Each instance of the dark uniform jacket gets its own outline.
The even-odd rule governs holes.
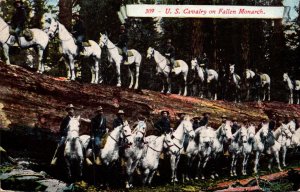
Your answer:
[[[154,127],[161,131],[161,133],[169,133],[171,131],[170,120],[167,118],[162,118],[158,120],[154,125]]]
[[[253,78],[253,86],[256,88],[261,86],[261,79],[259,74],[255,74],[255,76]]]
[[[79,36],[85,36],[85,31],[86,31],[82,20],[77,20],[73,27],[73,31],[72,34],[73,34],[75,38]]]
[[[237,124],[233,124],[231,128],[232,132],[232,134],[233,134],[241,127]]]
[[[277,123],[273,120],[272,119],[269,123],[269,131],[274,131],[276,124]]]
[[[199,125],[201,126],[205,126],[208,122],[208,118],[206,117],[204,117],[200,120]]]
[[[165,49],[165,54],[168,59],[172,59],[171,58],[175,59],[175,48],[171,45],[172,46],[167,46],[166,51]]]
[[[13,29],[20,28],[24,29],[26,20],[26,11],[24,6],[23,6],[16,8],[16,11],[12,17],[11,22],[11,26]]]
[[[128,36],[127,32],[123,32],[125,33],[121,33],[119,36],[119,41],[117,45],[121,48],[123,47],[127,47],[128,40]]]
[[[194,130],[200,127],[201,127],[200,121],[194,121],[193,124],[193,128]]]
[[[204,68],[207,69],[209,64],[209,61],[207,57],[204,57],[201,59],[199,64],[204,64]]]
[[[106,133],[106,127],[107,129],[106,122],[106,118],[102,115],[98,115],[93,118],[92,117],[91,124],[91,135],[93,136],[102,135]]]
[[[62,121],[60,126],[60,130],[59,132],[61,136],[65,136],[66,137],[68,132],[68,128],[69,122],[71,119],[71,118],[68,114]]]
[[[113,120],[113,128],[115,128],[121,125],[123,125],[123,123],[124,123],[122,118],[118,117],[117,118]]]

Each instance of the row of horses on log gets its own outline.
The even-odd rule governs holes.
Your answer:
[[[192,170],[193,165],[197,164],[197,172],[194,179],[200,178],[205,179],[205,172],[210,171],[209,176],[212,178],[218,177],[218,170],[207,169],[208,162],[217,164],[219,156],[223,155],[224,147],[229,145],[228,150],[231,156],[230,176],[237,176],[236,168],[238,157],[242,155],[243,159],[241,170],[243,175],[247,175],[248,157],[254,153],[255,157],[253,171],[257,174],[260,157],[262,153],[271,155],[268,168],[271,169],[271,164],[275,157],[278,168],[282,172],[280,160],[280,152],[282,152],[282,164],[286,167],[286,154],[288,148],[296,148],[300,146],[300,129],[296,129],[296,124],[293,119],[288,124],[281,123],[279,127],[273,131],[275,137],[267,140],[269,123],[263,123],[259,129],[254,124],[243,125],[233,135],[231,131],[232,122],[228,120],[217,129],[207,126],[203,126],[194,130],[189,116],[187,114],[178,127],[169,134],[162,134],[159,136],[152,135],[146,136],[147,127],[146,120],[139,120],[132,131],[128,122],[123,125],[117,127],[108,133],[106,142],[98,154],[93,154],[93,150],[87,148],[90,140],[90,135],[83,135],[79,136],[80,117],[71,118],[64,154],[65,160],[68,166],[69,176],[72,177],[71,163],[75,163],[82,174],[82,169],[85,158],[94,159],[98,156],[101,158],[103,169],[103,182],[107,184],[107,177],[112,170],[114,164],[121,158],[125,159],[126,175],[126,188],[131,188],[133,181],[133,175],[136,169],[140,171],[143,185],[150,185],[155,174],[158,169],[160,157],[162,153],[169,156],[171,171],[171,182],[177,182],[177,171],[180,158],[185,157],[187,160],[182,177],[187,180],[193,179]],[[119,148],[119,142],[120,138],[126,147],[120,158]],[[187,147],[183,147],[186,141],[188,142]]]
[[[10,64],[9,53],[9,47],[17,43],[23,48],[33,47],[36,51],[38,55],[38,73],[43,73],[45,70],[43,59],[44,53],[49,41],[49,37],[54,38],[57,34],[60,41],[63,55],[68,62],[67,66],[68,70],[67,77],[71,80],[75,80],[76,76],[75,71],[75,62],[78,57],[78,47],[71,33],[67,30],[63,24],[52,18],[51,17],[49,27],[44,30],[36,29],[31,29],[33,36],[32,40],[28,41],[23,37],[17,39],[9,33],[9,25],[0,17],[0,42],[4,51],[4,56],[7,64]],[[123,59],[118,47],[110,41],[106,34],[100,34],[99,44],[92,40],[88,41],[90,46],[84,48],[84,57],[88,57],[93,58],[94,63],[91,67],[92,78],[90,83],[102,83],[103,79],[100,72],[101,65],[101,48],[107,48],[108,52],[108,58],[109,62],[114,63],[116,67],[117,79],[117,86],[121,86],[121,64]],[[162,88],[161,92],[166,93],[171,93],[171,79],[170,72],[174,78],[180,75],[183,79],[184,83],[179,83],[179,94],[187,96],[188,76],[189,68],[187,63],[182,60],[176,60],[174,69],[170,69],[169,61],[166,57],[153,48],[149,47],[147,51],[147,58],[154,58],[156,64],[156,74],[160,76],[162,80]],[[196,82],[199,87],[200,93],[200,97],[203,97],[203,90],[205,85],[207,85],[214,100],[218,99],[217,93],[219,77],[218,73],[212,69],[207,69],[207,78],[205,78],[204,71],[195,58],[191,62],[191,71],[194,71],[197,77],[200,81]],[[129,66],[130,82],[129,88],[138,89],[139,83],[140,69],[142,58],[141,54],[137,50],[131,49],[128,52],[128,61],[123,64],[130,66],[135,65],[135,76],[133,70]],[[234,65],[230,65],[230,76],[228,74],[226,86],[229,88],[226,90],[232,93],[236,101],[240,101],[240,93],[242,81],[240,76],[236,74]],[[299,104],[300,86],[300,80],[296,80],[294,84],[287,74],[284,72],[283,79],[287,86],[289,91],[289,104],[294,104],[294,94],[296,94],[296,103]],[[263,92],[263,101],[270,100],[271,91],[270,93],[271,80],[269,74],[260,74],[261,80],[261,85]],[[245,73],[247,85],[247,98],[249,98],[252,79],[256,74],[248,68]]]

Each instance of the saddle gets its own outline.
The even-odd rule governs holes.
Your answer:
[[[87,42],[82,42],[82,46],[85,47],[90,47],[92,45],[88,42],[90,41],[85,41]]]
[[[173,67],[173,69],[180,67],[181,67],[179,61],[177,60],[176,59]],[[167,63],[167,65],[170,66],[170,62],[168,58]]]
[[[26,41],[30,41],[33,40],[33,34],[31,30],[27,28],[22,31],[21,32],[19,35],[19,37],[24,37]],[[16,34],[15,30],[10,27],[9,30],[9,34],[15,36]]]
[[[100,146],[100,149],[103,149],[107,141],[107,139],[109,135],[109,133],[106,133],[102,136]]]
[[[128,57],[134,56],[131,50],[128,50],[127,53]],[[119,56],[120,54],[122,57],[123,53],[123,50],[118,47]]]

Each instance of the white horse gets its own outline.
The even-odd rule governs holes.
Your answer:
[[[266,148],[266,144],[270,145],[267,140],[269,129],[268,131],[269,125],[270,124],[266,123],[264,124],[263,124],[261,129],[255,134],[253,146],[253,150],[255,153],[254,172],[256,174],[258,172],[257,169],[259,162],[260,155],[265,151],[268,154],[273,154],[275,158],[278,165],[278,168],[281,172],[282,170],[280,166],[279,152],[281,147],[279,143],[274,139],[274,143],[273,145]],[[268,168],[271,169],[271,167],[273,160],[273,156],[271,159],[270,157]]]
[[[78,163],[79,167],[79,173],[81,178],[82,174],[82,170],[83,160],[84,159],[83,155],[83,151],[79,136],[79,134],[80,116],[74,118],[72,117],[71,119],[68,126],[68,131],[67,135],[65,148],[64,153],[65,163],[66,161],[68,172],[68,176],[71,178],[73,176],[71,167],[75,165],[75,163]]]
[[[261,86],[263,90],[263,99],[261,100],[265,101],[266,97],[267,94],[268,96],[268,101],[270,101],[270,92],[271,80],[269,75],[264,73],[262,74],[260,74],[261,84]],[[255,72],[249,69],[246,69],[246,80],[249,81],[253,80],[254,76],[255,76]],[[251,89],[250,85],[247,89],[247,98],[249,98],[250,94],[250,87]],[[258,99],[260,100],[260,95],[258,95]],[[266,93],[267,92],[269,93]]]
[[[183,143],[185,139],[186,136],[188,136],[193,139],[195,137],[195,133],[192,126],[192,121],[191,123],[190,118],[187,114],[177,128],[172,134],[173,142],[174,142],[174,146],[171,147],[174,148],[174,152],[172,153],[171,154],[170,160],[171,166],[172,175],[171,176],[171,182],[178,182],[177,175],[177,168],[180,157],[180,156],[184,151],[183,147]]]
[[[229,142],[232,138],[232,132],[231,130],[232,122],[227,120],[227,121],[214,132],[215,136],[211,146],[211,159],[215,161],[213,161],[214,164],[217,163],[216,160],[222,153],[223,155],[223,148],[224,144]],[[212,172],[211,177],[213,179],[219,176],[217,172],[217,170],[216,170]],[[212,173],[215,172],[215,174]]]
[[[146,185],[146,184],[151,185],[152,180],[155,173],[158,167],[159,163],[160,154],[162,153],[163,148],[167,149],[170,153],[175,153],[175,148],[171,148],[174,146],[173,140],[171,138],[170,134],[162,134],[161,136],[157,136],[151,135],[145,138],[145,142],[146,144],[144,148],[142,157],[139,162],[139,166],[143,171],[143,184]]]
[[[47,34],[41,30],[39,29],[33,28],[35,29],[30,29],[33,35],[33,39],[31,41],[27,41],[24,37],[20,37],[16,40],[15,36],[10,34],[9,31],[9,26],[0,16],[0,44],[2,45],[4,53],[4,56],[7,64],[10,64],[9,53],[9,47],[14,46],[15,43],[19,43],[17,44],[22,48],[28,48],[33,47],[37,51],[38,57],[38,73],[43,73],[45,69],[44,68],[44,63],[42,62],[43,58],[44,51],[46,48],[48,44],[49,38]]]
[[[299,104],[300,104],[300,80],[296,80],[295,83],[296,85],[294,86],[292,82],[287,73],[284,73],[283,76],[283,81],[287,83],[287,85],[289,92],[289,104],[293,104],[294,102],[294,92],[296,95],[296,102],[294,103]]]
[[[292,137],[291,146],[294,148],[300,147],[300,128],[298,128],[295,132]]]
[[[246,170],[249,157],[252,151],[253,144],[255,133],[255,128],[252,124],[247,128],[246,126],[242,125],[242,126],[237,132],[233,134],[233,138],[232,142],[229,147],[229,152],[230,152],[232,156],[231,169],[231,173],[230,171],[231,176],[237,176],[236,169],[236,165],[238,156],[241,154],[243,155],[242,172],[243,176],[247,174]]]
[[[78,47],[75,42],[75,40],[71,33],[66,29],[64,25],[52,18],[51,21],[47,34],[52,38],[57,34],[61,43],[62,50],[64,57],[66,57],[69,63],[67,77],[71,80],[75,80],[76,77],[75,72],[75,60],[79,55]],[[84,57],[92,57],[94,61],[95,62],[93,67],[91,67],[92,77],[91,83],[96,83],[94,84],[101,83],[102,81],[101,75],[99,78],[99,71],[101,55],[101,50],[99,46],[95,41],[91,40],[88,41],[90,45],[89,47],[84,47],[84,51],[83,53]]]
[[[170,61],[160,53],[150,46],[147,51],[147,59],[149,59],[153,57],[157,65],[156,70],[156,74],[162,76],[162,80],[163,86],[161,92],[161,93],[165,93],[165,84],[167,83],[168,88],[167,90],[167,94],[171,94],[171,82],[170,73],[174,72],[176,76],[180,75],[181,74],[183,75],[184,85],[184,90],[182,90],[181,85],[179,89],[179,94],[180,96],[183,91],[183,97],[187,95],[187,83],[188,67],[187,63],[182,60],[176,60],[172,71],[169,63]]]
[[[100,34],[100,38],[99,43],[101,48],[107,47],[108,51],[108,59],[110,63],[114,62],[116,66],[117,74],[117,87],[121,87],[121,72],[120,67],[121,69],[121,63],[123,59],[123,57],[121,53],[121,49],[119,48],[108,39],[107,35],[103,34]],[[128,62],[124,62],[123,64],[128,66],[129,71],[131,79],[131,81],[129,87],[130,88],[134,87],[133,86],[134,78],[133,76],[133,72],[130,67],[133,63],[135,66],[136,71],[135,78],[135,84],[134,89],[138,89],[139,83],[139,75],[142,58],[141,54],[136,50],[135,49],[131,49],[127,51],[128,55]]]
[[[281,126],[277,128],[274,132],[275,139],[280,143],[282,151],[282,163],[285,168],[286,166],[286,157],[287,149],[291,147],[292,145],[292,137],[294,134],[296,130],[296,124],[293,120],[286,124],[281,123]]]
[[[144,147],[144,138],[146,133],[146,129],[147,127],[145,121],[139,120],[136,127],[132,133],[133,133],[133,137],[134,141],[132,146],[126,149],[125,150],[126,166],[127,179],[126,184],[126,188],[131,188],[132,186],[132,175],[137,166],[138,163],[142,156]]]
[[[233,64],[234,65],[230,65],[229,70],[230,70],[230,74],[228,78],[228,84],[229,90],[226,91],[233,91],[234,96],[235,98],[235,102],[240,102],[240,87],[241,79],[239,75],[235,73],[235,65]]]
[[[201,67],[198,63],[197,59],[195,58],[191,60],[191,69],[192,71],[196,71],[197,74],[200,79],[201,82],[200,87],[201,93],[200,97],[203,98],[203,87],[205,79],[204,78],[204,71],[203,67]],[[208,69],[207,80],[207,84],[214,83],[215,87],[217,87],[218,79],[218,74],[215,70],[211,69]],[[217,91],[215,88],[213,99],[216,100],[217,100]]]

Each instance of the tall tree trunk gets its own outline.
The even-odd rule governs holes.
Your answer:
[[[59,0],[59,13],[58,18],[59,16],[59,21],[69,30],[71,30],[72,26],[72,10],[73,0]]]
[[[250,60],[249,55],[250,51],[249,38],[249,31],[250,29],[249,24],[249,20],[246,20],[242,23],[244,23],[242,26],[241,47],[241,51],[242,59],[241,68],[244,73],[245,69],[249,67]]]
[[[193,56],[197,56],[201,54],[203,52],[204,40],[204,34],[202,28],[203,24],[203,20],[199,19],[195,19],[193,22],[193,26],[192,37],[192,46]]]

